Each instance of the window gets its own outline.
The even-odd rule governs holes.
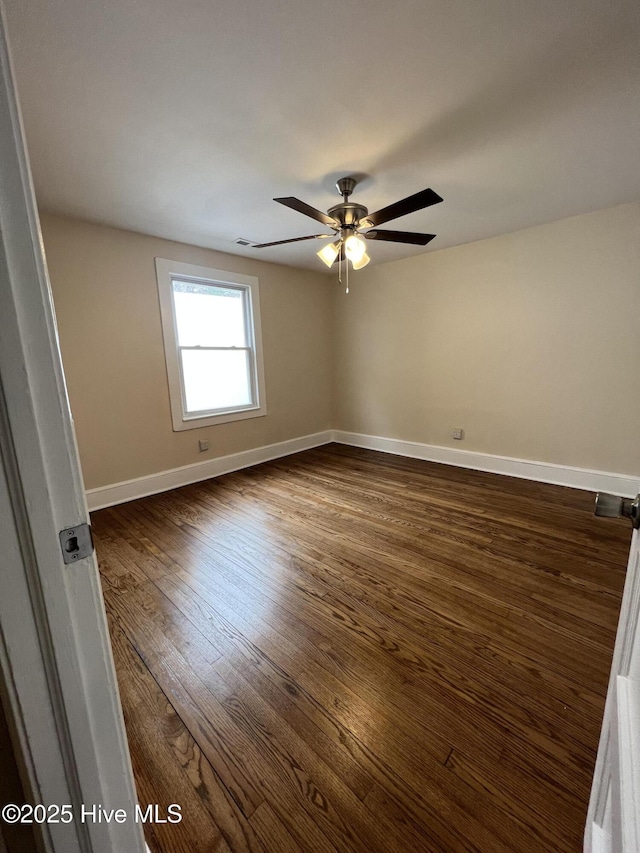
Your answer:
[[[262,360],[258,279],[252,277],[156,258],[156,267],[173,426],[174,430],[183,430],[265,415],[264,374]]]

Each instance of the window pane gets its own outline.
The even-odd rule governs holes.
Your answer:
[[[180,346],[190,346],[243,347],[248,346],[245,324],[245,302],[246,294],[245,290],[190,283],[174,279],[172,283],[178,341]]]
[[[236,351],[222,350],[181,350],[186,406],[186,412],[191,413],[251,405],[250,353],[245,350]]]

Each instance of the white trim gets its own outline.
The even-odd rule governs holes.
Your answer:
[[[215,477],[261,463],[323,445],[332,442],[332,430],[320,432],[232,454],[134,479],[88,490],[87,495],[88,506],[91,511],[121,503]]]
[[[278,458],[333,442],[387,453],[537,481],[595,491],[608,491],[624,496],[635,496],[640,489],[640,478],[624,475],[474,452],[347,432],[339,430],[326,430],[320,432],[144,476],[88,490],[86,494],[90,511],[118,504],[218,476]]]
[[[607,491],[621,496],[634,497],[640,490],[640,477],[550,463],[515,458],[440,446],[337,430],[333,430],[333,440],[338,443],[419,459],[531,480],[593,491]]]
[[[174,431],[181,431],[267,415],[261,324],[259,281],[257,277],[156,257],[155,262],[167,375],[170,406]],[[251,405],[214,413],[186,413],[184,385],[178,352],[179,348],[176,329],[172,280],[173,276],[215,285],[236,287],[245,291],[247,298],[245,304],[248,336],[250,340],[253,357],[252,383],[255,402]]]
[[[608,838],[604,830],[599,825],[594,825],[592,831],[591,837],[585,842],[584,853],[611,853],[610,838]]]
[[[633,679],[618,674],[616,681],[617,701],[617,720],[619,769],[621,834],[622,833],[622,850],[631,853],[640,850],[640,766],[638,752],[639,727],[637,685]]]
[[[600,853],[597,843],[603,841],[602,853],[622,853],[623,849],[620,833],[630,831],[623,823],[621,794],[624,786],[626,793],[639,785],[630,786],[623,776],[628,780],[630,771],[634,778],[640,778],[637,756],[638,752],[629,725],[632,719],[637,727],[637,713],[629,715],[629,701],[622,711],[618,703],[621,696],[623,703],[630,698],[630,692],[624,695],[628,684],[637,677],[631,670],[640,628],[640,531],[635,530],[632,536],[611,671],[585,829],[584,853]],[[640,837],[640,825],[631,829]],[[634,822],[640,818],[640,814],[635,810]],[[636,846],[627,848],[635,852]],[[626,819],[630,813],[627,805]]]

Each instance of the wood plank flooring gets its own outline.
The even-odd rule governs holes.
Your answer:
[[[590,493],[331,445],[198,484],[94,513],[92,521],[140,804],[182,805],[182,823],[149,825],[146,836],[153,853],[394,853],[398,851],[506,853],[579,853],[632,530],[626,521],[595,519]]]

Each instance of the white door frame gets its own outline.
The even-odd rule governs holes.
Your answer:
[[[607,695],[600,740],[585,830],[584,853],[637,853],[640,849],[640,530],[635,530],[632,538]]]
[[[145,853],[142,831],[134,819],[135,792],[95,556],[64,566],[58,537],[59,531],[87,522],[88,514],[58,345],[58,339],[20,113],[11,66],[4,14],[0,14],[0,539],[2,546],[0,581],[0,665],[6,686],[8,710],[17,732],[18,748],[33,802],[73,806],[74,821],[43,826],[43,849],[57,853]],[[79,810],[82,803],[127,810],[125,823],[82,823]]]

